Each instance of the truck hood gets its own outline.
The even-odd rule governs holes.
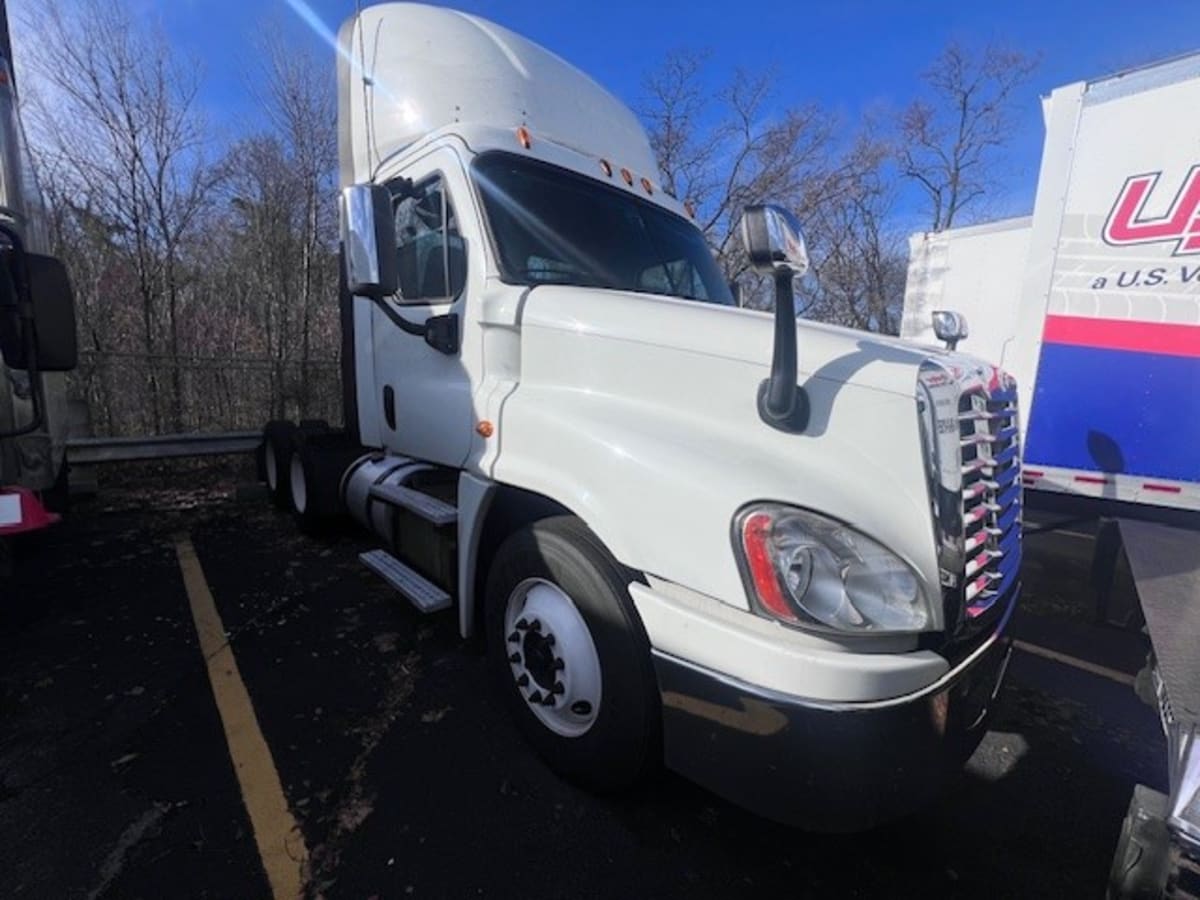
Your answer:
[[[492,477],[549,496],[585,520],[623,563],[744,608],[748,605],[731,542],[731,525],[739,510],[751,502],[776,501],[817,511],[858,528],[906,559],[932,592],[939,592],[929,492],[916,399],[920,363],[935,356],[954,369],[977,365],[967,358],[843,328],[798,322],[800,381],[808,393],[811,415],[803,434],[783,433],[762,422],[757,410],[757,390],[770,369],[774,321],[769,314],[649,295],[545,285],[528,291],[513,313],[520,331],[519,382],[504,404]]]
[[[557,286],[543,286],[530,291],[526,321],[539,327],[560,328],[601,338],[652,343],[668,350],[740,362],[769,371],[773,353],[774,314],[656,295],[594,290]],[[937,358],[950,366],[962,367],[977,364],[973,359],[936,348],[849,328],[797,320],[800,384],[817,379],[897,393],[911,399],[914,395],[916,370],[924,360]]]

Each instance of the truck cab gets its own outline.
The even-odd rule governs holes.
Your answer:
[[[1019,593],[1021,489],[1015,384],[1001,369],[964,355],[794,318],[789,291],[806,264],[801,234],[786,212],[749,209],[744,228],[749,258],[777,282],[777,314],[739,308],[688,208],[662,188],[650,144],[634,114],[591,79],[542,48],[486,20],[443,9],[392,2],[366,8],[342,27],[338,41],[343,276],[342,315],[346,434],[267,427],[267,482],[303,521],[332,494],[384,544],[362,559],[423,610],[454,607],[463,636],[483,633],[493,673],[527,741],[560,773],[597,789],[623,788],[661,762],[735,802],[776,819],[828,831],[864,828],[926,803],[979,742],[1008,658],[1006,627]]]

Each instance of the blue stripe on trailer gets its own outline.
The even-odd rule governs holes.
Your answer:
[[[1046,343],[1042,350],[1024,455],[1027,464],[1200,483],[1200,358]]]

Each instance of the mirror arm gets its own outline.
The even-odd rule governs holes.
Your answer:
[[[808,425],[810,406],[807,392],[798,383],[798,335],[795,305],[795,279],[807,272],[809,260],[801,229],[793,214],[780,206],[753,204],[745,207],[739,227],[749,264],[757,272],[774,275],[775,296],[774,345],[769,378],[760,383],[757,399],[758,414],[765,424],[782,432],[801,434]]]
[[[406,333],[415,336],[423,336],[425,332],[425,323],[418,323],[408,320],[402,316],[389,304],[388,300],[382,297],[369,297],[392,323]]]
[[[761,383],[758,396],[759,415],[765,423],[779,430],[791,433],[803,433],[808,423],[810,408],[806,391],[798,383],[798,357],[794,289],[794,271],[790,268],[779,268],[775,274],[775,309],[774,350],[770,377]]]
[[[399,314],[384,297],[372,297],[373,301],[391,322],[407,334],[423,338],[433,348],[447,355],[457,354],[459,350],[459,333],[457,313],[436,316],[432,316],[423,323],[412,322]]]

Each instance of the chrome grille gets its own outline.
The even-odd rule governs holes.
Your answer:
[[[959,426],[962,485],[961,493],[964,560],[963,580],[966,617],[970,620],[984,615],[1013,584],[1018,574],[1021,552],[1021,492],[1019,436],[1015,390],[995,391],[972,390],[961,395],[959,403]]]

